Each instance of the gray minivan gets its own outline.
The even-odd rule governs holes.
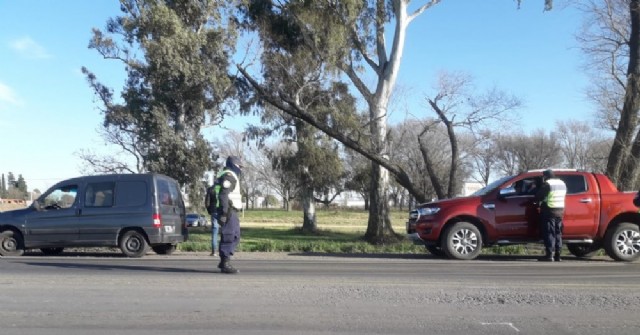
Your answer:
[[[28,208],[4,212],[0,213],[0,256],[19,256],[29,249],[40,249],[44,254],[53,255],[60,254],[66,247],[119,247],[127,257],[142,257],[149,251],[149,247],[159,254],[171,254],[176,248],[177,244],[187,239],[187,232],[185,220],[185,207],[177,180],[158,174],[110,174],[72,178],[58,183],[45,192]]]

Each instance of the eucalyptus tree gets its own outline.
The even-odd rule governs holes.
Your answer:
[[[119,99],[114,98],[113,90],[102,84],[96,75],[86,68],[82,70],[101,103],[104,116],[104,128],[110,134],[126,141],[114,143],[140,160],[143,171],[163,173],[175,178],[183,185],[199,189],[205,172],[212,166],[212,149],[201,133],[203,125],[216,123],[225,113],[225,103],[234,92],[233,82],[228,74],[229,57],[234,53],[236,34],[232,19],[227,10],[231,3],[212,0],[120,0],[122,15],[109,19],[104,30],[94,29],[89,47],[95,50],[106,59],[118,61],[124,65],[127,75],[127,80]]]
[[[405,179],[399,182],[413,193],[418,194],[400,166],[389,161],[387,142],[387,107],[398,75],[408,25],[426,10],[440,2],[440,0],[421,1],[417,8],[409,12],[409,0],[379,1],[366,2],[356,0],[334,1],[286,1],[248,0],[247,16],[257,29],[264,42],[265,49],[290,57],[301,56],[294,51],[305,50],[304,55],[312,65],[320,64],[321,77],[315,76],[327,82],[341,80],[340,74],[347,78],[361,96],[366,105],[369,137],[366,143],[358,141],[359,133],[349,134],[336,120],[341,114],[339,109],[331,105],[332,117],[328,123],[314,115],[300,100],[300,90],[287,91],[259,82],[246,68],[238,68],[258,94],[271,105],[307,122],[372,160],[372,175],[368,229],[364,237],[371,242],[381,242],[394,234],[390,220],[388,204],[389,187],[388,169],[397,177]],[[372,85],[367,85],[367,75],[375,79]],[[385,41],[388,36],[393,36],[390,45]],[[269,78],[270,73],[263,73],[264,78]]]
[[[588,60],[586,66],[592,76],[593,84],[589,91],[589,96],[596,104],[598,115],[606,128],[615,131],[615,137],[608,157],[607,174],[618,187],[623,189],[634,187],[638,180],[638,171],[640,167],[640,134],[638,112],[640,108],[640,0],[589,0],[576,2],[586,14],[584,28],[577,37]]]

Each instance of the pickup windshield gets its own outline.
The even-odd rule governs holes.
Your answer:
[[[470,195],[471,196],[483,196],[497,188],[497,187],[501,185],[508,180],[514,177],[515,176],[507,176],[496,180],[484,187]]]

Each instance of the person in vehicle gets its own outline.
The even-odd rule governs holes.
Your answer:
[[[562,236],[564,211],[567,188],[563,181],[555,177],[555,175],[551,169],[543,171],[543,182],[541,186],[535,194],[534,200],[539,206],[540,210],[541,230],[545,248],[545,255],[538,260],[543,261],[561,261]]]

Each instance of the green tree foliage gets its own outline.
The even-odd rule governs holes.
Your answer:
[[[232,22],[225,21],[230,17],[225,11],[228,3],[214,0],[121,0],[121,8],[123,15],[109,20],[104,31],[95,29],[89,47],[99,52],[104,58],[119,60],[124,64],[128,77],[126,84],[121,94],[122,101],[116,101],[111,90],[100,83],[95,75],[87,69],[83,68],[89,82],[104,106],[104,126],[109,132],[123,135],[135,148],[122,148],[141,159],[144,170],[166,174],[198,190],[204,174],[212,165],[212,147],[201,135],[203,125],[217,122],[227,112],[223,109],[225,101],[234,91],[228,72],[229,58],[233,51],[236,36]]]
[[[0,197],[6,197],[7,188],[6,183],[6,181],[4,173],[3,172],[0,182]]]
[[[19,174],[16,183],[16,188],[20,191],[25,193],[26,195],[27,191],[27,185],[25,180],[21,174]]]

